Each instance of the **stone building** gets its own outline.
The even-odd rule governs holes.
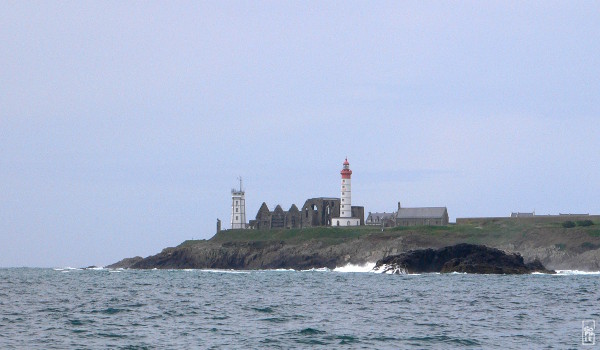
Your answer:
[[[307,199],[302,207],[302,227],[310,227],[331,226],[332,218],[338,216],[340,211],[340,199],[336,198],[318,197],[320,198],[315,198]]]
[[[288,211],[284,211],[279,204],[273,211],[270,211],[266,203],[263,202],[256,216],[256,220],[250,220],[249,227],[255,229],[266,229],[289,228],[299,228],[301,220],[300,212],[294,203]]]
[[[285,223],[286,223],[285,227],[288,228],[297,228],[300,226],[301,222],[301,214],[299,210],[295,204],[292,204],[290,208],[285,214]]]
[[[300,211],[294,203],[288,211],[284,211],[279,204],[273,211],[270,211],[266,203],[262,204],[256,216],[255,220],[250,220],[249,227],[253,229],[301,228],[331,226],[333,217],[339,217],[340,209],[340,198],[319,197],[306,200]],[[364,208],[359,206],[351,206],[352,216],[359,219],[360,225],[364,225]]]
[[[396,215],[396,226],[415,226],[419,225],[432,226],[443,226],[448,225],[449,219],[448,213],[446,207],[423,207],[421,208],[399,208],[399,209]]]
[[[396,226],[396,212],[388,213],[385,212],[381,213],[374,212],[374,213],[370,212],[365,222],[366,225],[392,227]]]
[[[512,212],[511,215],[512,218],[530,217],[534,217],[535,215],[535,211],[530,213],[528,212],[524,213],[520,212]]]
[[[403,208],[399,202],[397,211],[392,213],[372,213],[370,212],[366,222],[367,225],[383,225],[384,227],[405,226],[415,226],[419,225],[434,226],[443,226],[448,225],[449,221],[448,211],[446,207],[429,207]]]

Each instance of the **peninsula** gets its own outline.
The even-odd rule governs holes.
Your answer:
[[[437,249],[463,243],[474,244],[497,249],[514,257],[496,259],[505,262],[512,259],[512,266],[528,264],[541,264],[550,269],[600,270],[600,216],[564,214],[556,216],[540,216],[533,213],[515,213],[507,218],[457,218],[457,224],[449,224],[447,207],[404,208],[398,201],[398,210],[392,213],[369,213],[366,223],[364,219],[364,207],[352,205],[352,172],[347,157],[341,166],[340,198],[322,197],[308,199],[300,209],[294,205],[286,212],[279,205],[271,212],[263,202],[254,220],[246,221],[245,191],[243,190],[241,176],[239,189],[232,189],[231,230],[221,231],[221,221],[217,219],[217,234],[208,240],[186,241],[176,247],[165,249],[158,254],[146,258],[138,257],[125,259],[107,267],[111,268],[166,269],[190,268],[203,269],[290,269],[333,268],[352,264],[359,265],[378,262],[382,259],[421,249]],[[460,262],[454,261],[457,269],[475,269],[473,265],[482,266],[479,258]],[[477,248],[480,253],[490,258],[499,252]],[[468,252],[465,248],[451,252]],[[520,254],[519,259],[511,254]]]
[[[507,253],[519,253],[527,264],[537,259],[548,269],[557,270],[568,269],[594,271],[600,270],[600,223],[595,222],[591,225],[567,225],[563,223],[525,220],[491,220],[472,223],[451,224],[444,226],[400,226],[382,229],[374,226],[336,227],[320,227],[297,229],[248,230],[244,229],[220,231],[209,240],[188,240],[175,247],[167,248],[154,256],[129,258],[108,266],[108,268],[161,269],[270,269],[289,268],[298,270],[323,267],[332,268],[353,264],[374,263],[386,257],[420,249],[437,249],[461,243],[477,244],[499,249]]]

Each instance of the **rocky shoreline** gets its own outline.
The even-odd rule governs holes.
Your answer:
[[[480,274],[529,274],[534,272],[550,274],[556,273],[555,271],[546,269],[538,259],[526,264],[521,255],[514,253],[508,254],[498,249],[486,247],[487,246],[462,243],[457,245],[445,247],[437,250],[431,249],[414,250],[398,255],[389,256],[379,260],[376,264],[374,271],[385,273],[401,274],[422,273],[450,273],[454,272]]]
[[[482,227],[457,226],[445,228],[429,228],[425,227],[382,232],[377,229],[362,228],[351,231],[343,229],[325,228],[318,231],[314,229],[250,232],[246,230],[223,232],[209,240],[187,241],[176,247],[168,248],[157,254],[145,258],[137,257],[124,259],[106,267],[113,268],[151,269],[293,269],[300,270],[325,267],[332,269],[350,264],[361,265],[420,249],[437,249],[462,243],[476,244],[500,250],[509,254],[519,254],[526,265],[537,260],[550,270],[600,271],[600,237],[590,229],[567,230],[559,227],[528,227],[518,229],[494,226]],[[458,262],[455,269],[469,270],[467,262]]]

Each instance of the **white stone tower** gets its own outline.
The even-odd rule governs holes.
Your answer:
[[[243,229],[247,228],[246,221],[245,198],[245,193],[242,188],[242,177],[239,178],[240,184],[239,190],[231,189],[232,199],[231,225],[231,229]]]
[[[358,218],[352,217],[351,188],[351,178],[352,172],[349,167],[349,163],[346,157],[343,164],[343,168],[340,173],[341,175],[341,188],[340,211],[340,218],[332,218],[332,226],[356,226],[360,225],[360,219]]]
[[[349,163],[346,157],[343,164],[343,168],[340,173],[341,175],[341,192],[340,215],[341,218],[348,218],[352,217],[351,208],[351,176],[352,172],[349,168]]]

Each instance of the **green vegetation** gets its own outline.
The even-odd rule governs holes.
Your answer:
[[[598,244],[594,244],[590,242],[585,242],[580,245],[580,247],[585,251],[590,250],[594,250],[600,248],[600,245]]]
[[[586,227],[592,226],[594,225],[593,221],[589,220],[585,220],[581,221],[577,221],[577,226]]]
[[[571,221],[566,221],[562,223],[562,226],[565,228],[572,228],[576,226],[575,222]]]
[[[593,229],[595,230],[590,230],[587,232],[589,236],[594,237],[600,237],[600,229]]]
[[[358,227],[343,228],[331,227],[321,227],[301,229],[284,229],[262,230],[230,230],[222,231],[209,240],[216,242],[258,241],[283,241],[298,242],[315,239],[322,240],[344,240],[356,238],[373,233],[373,231],[378,232],[371,227],[362,226]]]
[[[321,227],[298,229],[244,230],[226,230],[222,231],[206,241],[186,241],[179,246],[184,247],[209,244],[232,244],[236,243],[258,245],[270,243],[301,244],[337,245],[358,240],[365,243],[378,246],[387,240],[401,240],[402,245],[411,244],[415,246],[431,245],[436,246],[443,246],[461,243],[481,244],[491,246],[515,245],[527,241],[531,247],[553,246],[560,250],[569,251],[576,251],[587,250],[600,245],[600,225],[575,224],[566,231],[562,222],[534,223],[518,220],[491,220],[480,224],[452,224],[445,226],[418,226],[386,228],[382,231],[380,226],[340,227]]]

